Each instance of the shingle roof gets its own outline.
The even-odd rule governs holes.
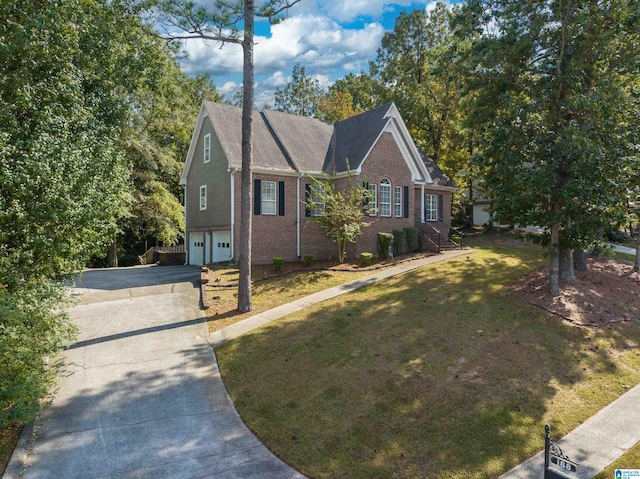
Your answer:
[[[387,114],[393,104],[389,103],[382,106],[342,121],[335,124],[335,139],[325,161],[325,168],[330,170],[334,166],[337,172],[346,171],[346,159],[351,170],[359,168],[366,156],[385,127],[388,121]]]
[[[418,150],[433,182],[433,185],[437,186],[448,187],[455,187],[455,185],[451,179],[442,171],[431,157],[421,148],[417,147]]]
[[[330,146],[334,128],[332,124],[315,119],[271,110],[262,111],[262,117],[270,127],[296,169],[302,172],[311,172],[318,173],[322,171],[324,161]]]
[[[242,110],[234,106],[210,102],[204,102],[210,120],[228,160],[230,167],[241,168],[242,162],[241,133],[242,129]],[[264,119],[260,114],[254,114],[253,119],[253,133],[254,137],[253,164],[264,169],[271,169],[279,171],[294,171],[287,158],[274,137]]]
[[[332,172],[345,172],[348,159],[350,169],[355,170],[359,168],[378,138],[398,112],[392,102],[382,106],[340,122],[333,124],[311,118],[270,110],[254,113],[253,118],[254,138],[253,165],[257,168],[282,173],[303,172],[307,173]],[[242,110],[234,106],[210,102],[204,102],[205,109],[228,160],[230,167],[241,168],[242,160],[241,138],[242,120]],[[421,148],[417,149],[435,186],[456,187],[453,183]]]

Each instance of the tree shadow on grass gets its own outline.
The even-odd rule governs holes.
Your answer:
[[[274,452],[310,476],[321,477],[496,477],[543,448],[545,422],[557,423],[561,436],[591,414],[566,417],[560,392],[586,381],[595,368],[599,374],[616,373],[615,351],[593,348],[591,332],[546,319],[531,309],[515,303],[497,279],[508,281],[525,273],[529,267],[499,256],[481,260],[459,261],[442,267],[422,269],[344,296],[237,339],[219,350],[220,363],[229,389],[245,421]]]

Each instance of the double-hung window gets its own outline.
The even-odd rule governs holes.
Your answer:
[[[325,205],[325,191],[324,186],[316,182],[309,190],[310,202],[312,206],[310,210],[310,215],[316,217],[324,215]]]
[[[403,201],[403,188],[400,186],[396,186],[394,189],[394,213],[395,217],[403,217],[402,199]]]
[[[425,197],[425,221],[438,221],[438,196],[436,195],[427,194]]]
[[[380,216],[389,217],[391,216],[391,201],[392,203],[391,194],[391,183],[389,179],[386,178],[381,181],[380,186]]]
[[[261,193],[261,213],[265,215],[276,215],[277,210],[276,181],[264,181],[264,179],[261,183],[262,192]]]
[[[207,185],[201,185],[200,188],[199,205],[199,209],[202,211],[207,209]]]
[[[206,163],[210,162],[211,156],[211,135],[207,133],[204,137],[203,143],[204,159],[204,163]]]

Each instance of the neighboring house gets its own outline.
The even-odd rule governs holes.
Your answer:
[[[252,261],[257,264],[271,263],[274,257],[282,257],[286,261],[294,261],[311,254],[317,260],[337,257],[337,248],[314,221],[304,202],[311,176],[319,178],[335,173],[338,182],[346,183],[348,163],[353,181],[364,182],[374,192],[377,212],[366,219],[370,225],[347,252],[349,257],[356,257],[362,252],[376,253],[377,233],[408,227],[420,226],[431,238],[421,235],[425,248],[446,241],[450,226],[452,191],[456,188],[427,155],[416,147],[395,105],[388,104],[335,124],[328,123],[315,119],[269,110],[253,113],[253,160]],[[199,114],[180,181],[185,189],[185,239],[188,263],[196,265],[237,260],[240,235],[241,157],[241,108],[204,101]],[[434,238],[434,230],[442,237]]]

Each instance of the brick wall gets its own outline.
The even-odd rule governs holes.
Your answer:
[[[411,173],[403,158],[402,154],[395,141],[390,133],[384,133],[380,138],[363,165],[360,180],[372,184],[376,184],[378,209],[380,202],[380,183],[383,178],[387,178],[391,184],[391,217],[381,216],[379,211],[375,216],[368,217],[364,220],[370,222],[370,226],[365,228],[355,247],[350,249],[350,254],[358,257],[362,251],[377,254],[377,233],[382,232],[391,232],[395,229],[400,229],[414,226],[414,220],[415,196],[413,192],[414,188],[411,181]],[[409,187],[409,218],[395,217],[394,196],[396,186]],[[402,214],[404,212],[404,196],[403,198]]]

